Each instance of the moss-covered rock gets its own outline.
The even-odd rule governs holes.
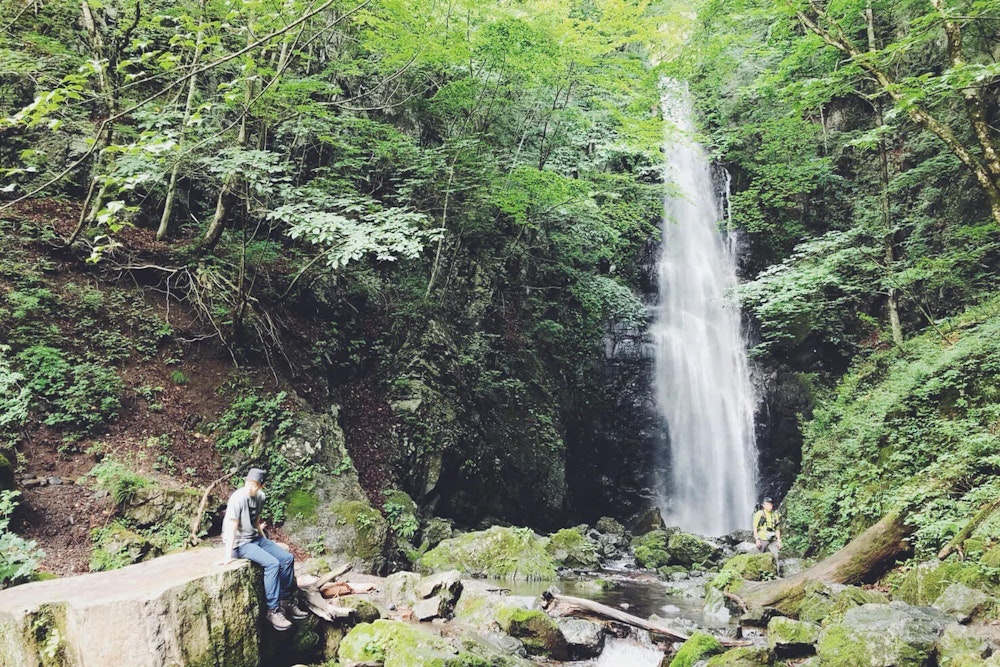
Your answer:
[[[362,623],[351,629],[339,644],[338,655],[339,662],[348,664],[368,662],[380,662],[386,667],[489,667],[489,662],[470,653],[458,649],[445,639],[414,625],[396,621],[378,620],[373,623]]]
[[[887,605],[868,604],[848,610],[842,619],[830,624],[821,635],[816,649],[823,667],[856,667],[860,665],[875,667],[928,667],[932,665],[937,643],[950,621],[943,615],[926,607],[915,607],[896,602]]]
[[[961,623],[966,623],[974,617],[995,609],[994,598],[980,590],[968,587],[960,583],[953,583],[947,587],[935,601],[932,605]]]
[[[527,528],[509,528],[496,526],[484,531],[469,533],[446,540],[420,558],[417,566],[427,571],[458,570],[470,576],[483,576],[506,579],[542,580],[556,578],[556,563],[546,549],[546,541]]]
[[[194,488],[169,485],[158,479],[155,484],[148,484],[137,487],[121,509],[121,514],[136,527],[149,527],[174,522],[178,517],[182,517],[182,524],[186,525],[197,510],[200,504],[202,492]]]
[[[683,532],[678,532],[670,535],[667,544],[667,550],[670,555],[672,563],[688,566],[705,563],[718,555],[721,551],[720,547],[696,535]]]
[[[937,667],[966,667],[975,663],[984,664],[983,659],[989,655],[991,650],[988,644],[982,639],[963,626],[953,624],[946,627],[942,635],[937,642]]]
[[[598,549],[597,544],[586,536],[579,530],[575,528],[561,530],[550,536],[545,549],[559,566],[578,569],[591,569],[599,567]]]
[[[92,551],[89,565],[91,572],[96,572],[117,569],[155,557],[159,553],[150,539],[132,530],[123,524],[116,521],[103,528],[95,530],[93,534],[94,547]]]
[[[455,607],[454,617],[463,624],[477,629],[486,632],[499,626],[498,617],[504,608],[520,608],[525,609],[532,608],[537,598],[505,595],[493,590],[487,590],[487,586],[478,582],[468,582],[464,589]]]
[[[399,607],[412,607],[418,599],[416,589],[421,579],[419,574],[412,572],[401,571],[388,576],[384,580],[382,586],[387,604]]]
[[[633,538],[631,544],[636,562],[642,567],[654,569],[671,564],[671,554],[667,549],[667,545],[670,535],[664,530],[654,530]]]
[[[669,664],[669,667],[692,667],[698,662],[715,655],[723,653],[723,646],[713,635],[698,631],[692,634],[688,640],[683,644]]]
[[[521,640],[529,654],[549,657],[556,660],[569,660],[569,654],[566,640],[555,621],[542,611],[518,608],[506,607],[500,609],[497,614],[497,621],[503,631],[509,635]]]
[[[766,667],[772,664],[768,649],[761,647],[738,647],[714,656],[709,659],[706,667]]]
[[[817,582],[808,585],[798,611],[799,620],[815,623],[826,624],[842,617],[847,610],[866,604],[888,604],[889,598],[879,591],[864,589],[854,586],[834,585]]]
[[[372,602],[368,596],[358,595],[340,596],[336,601],[337,606],[349,608],[354,610],[354,617],[357,622],[362,623],[371,623],[383,617],[380,611]]]
[[[770,620],[767,627],[768,637],[768,647],[778,658],[786,658],[799,657],[813,654],[815,650],[814,645],[818,640],[822,629],[818,624],[790,619],[783,617],[775,617]]]
[[[778,574],[773,557],[769,554],[737,554],[725,562],[721,568],[721,572],[732,571],[744,580],[757,581],[772,579]]]
[[[921,563],[909,570],[893,593],[893,598],[915,605],[930,605],[953,583],[960,583],[970,587],[991,591],[992,585],[980,568],[974,564],[952,561],[944,561],[933,560]]]
[[[431,517],[427,521],[422,530],[422,536],[421,549],[425,551],[434,548],[443,541],[452,537],[453,533],[453,523],[451,520],[438,517]]]

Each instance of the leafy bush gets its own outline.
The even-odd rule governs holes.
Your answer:
[[[74,363],[61,350],[45,345],[38,345],[27,348],[16,356],[26,382],[25,387],[32,395],[32,408],[45,414],[44,424],[62,427],[69,432],[68,437],[73,438],[88,434],[115,417],[121,407],[120,398],[124,386],[116,371],[91,362]]]
[[[45,555],[44,551],[40,550],[34,541],[26,540],[12,532],[9,528],[10,518],[17,505],[15,498],[21,494],[17,491],[6,490],[0,492],[0,588],[4,588],[28,581],[32,576]]]
[[[87,474],[94,477],[98,487],[108,491],[117,507],[121,507],[129,503],[134,497],[137,490],[149,484],[149,480],[133,471],[130,467],[115,459],[107,457]]]

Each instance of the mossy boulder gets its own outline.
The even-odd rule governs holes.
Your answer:
[[[968,587],[960,583],[951,583],[934,602],[933,606],[961,623],[969,622],[974,616],[980,615],[995,607],[994,598],[980,590]]]
[[[485,531],[473,532],[446,540],[420,558],[417,565],[422,569],[435,572],[445,570],[458,570],[470,576],[506,579],[539,580],[554,579],[556,575],[556,563],[546,549],[547,541],[526,528],[511,528],[495,526]]]
[[[599,567],[598,545],[576,528],[570,528],[561,530],[550,536],[545,549],[559,566],[577,569],[593,569]]]
[[[95,530],[93,535],[94,547],[91,553],[89,567],[92,572],[97,572],[117,569],[153,558],[159,554],[152,541],[147,537],[116,521],[101,529]]]
[[[412,607],[418,598],[416,590],[422,576],[413,572],[395,572],[384,579],[382,586],[387,604],[399,607]]]
[[[654,530],[633,538],[631,544],[636,562],[642,567],[654,569],[671,564],[671,555],[667,548],[667,544],[670,537],[665,530]]]
[[[676,532],[669,537],[667,544],[667,550],[670,555],[672,563],[688,566],[705,563],[718,555],[721,551],[720,547],[694,534],[682,532]]]
[[[396,621],[378,620],[373,623],[362,623],[351,629],[339,644],[338,658],[341,663],[347,664],[377,662],[387,667],[489,667],[489,662],[454,646],[447,640],[418,626]]]
[[[122,516],[130,521],[132,525],[139,527],[148,527],[172,523],[179,517],[183,518],[182,523],[187,524],[199,507],[202,493],[197,489],[171,485],[158,480],[155,484],[149,484],[137,487],[121,510]]]
[[[509,608],[531,609],[537,601],[535,597],[506,595],[494,590],[489,590],[485,582],[468,581],[455,607],[454,614],[456,619],[464,625],[486,632],[499,626],[498,619],[504,609]]]
[[[970,587],[992,592],[993,586],[979,567],[974,564],[952,561],[944,561],[933,560],[921,563],[909,570],[893,593],[893,598],[915,605],[931,605],[952,583],[960,583]]]
[[[706,667],[766,667],[772,664],[768,649],[761,647],[738,647],[721,654],[709,658]]]
[[[370,504],[358,480],[358,476],[345,446],[344,434],[337,421],[337,407],[333,406],[328,413],[318,414],[303,410],[297,413],[296,431],[285,442],[281,451],[290,461],[315,463],[324,470],[307,486],[292,493],[289,497],[283,530],[294,543],[305,545],[321,546],[324,555],[334,562],[352,562],[359,571],[381,572],[386,566],[390,538],[388,524],[382,514]]]
[[[431,517],[427,521],[422,530],[422,536],[421,549],[426,550],[434,548],[443,541],[453,536],[453,523],[451,520],[438,517]]]
[[[683,644],[669,664],[669,667],[692,667],[700,661],[715,655],[723,653],[723,646],[715,637],[707,633],[696,631]]]
[[[942,635],[937,641],[937,667],[965,667],[976,664],[984,664],[983,659],[989,655],[991,651],[990,647],[985,641],[963,626],[953,624],[946,627]]]
[[[567,642],[555,621],[544,612],[537,610],[507,607],[500,609],[497,615],[497,621],[500,627],[505,633],[522,641],[528,653],[532,655],[543,656],[556,660],[569,660],[569,654]]]
[[[925,607],[915,607],[895,602],[887,605],[868,604],[848,610],[841,620],[831,623],[821,634],[817,647],[817,653],[823,667],[928,667],[933,664],[937,644],[949,622],[948,618],[939,612]]]
[[[774,617],[769,621],[767,629],[769,649],[779,658],[792,658],[805,656],[813,654],[822,629],[818,624],[790,619],[785,617]]]
[[[337,598],[336,602],[336,606],[349,608],[354,610],[354,617],[357,622],[371,623],[381,618],[382,614],[376,605],[372,603],[368,596],[360,595],[348,595]]]
[[[737,554],[725,562],[721,568],[721,572],[733,572],[744,580],[757,581],[772,579],[778,575],[773,557],[769,554],[757,554],[747,553],[745,554]]]
[[[849,609],[866,604],[886,604],[890,601],[887,596],[879,591],[863,589],[859,587],[816,582],[808,585],[798,611],[799,620],[814,623],[826,624],[842,617]]]

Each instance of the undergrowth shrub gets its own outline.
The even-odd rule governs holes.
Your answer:
[[[88,475],[94,477],[97,487],[108,491],[115,505],[120,508],[129,503],[134,497],[137,491],[151,483],[148,479],[135,472],[125,464],[111,457],[107,457],[103,461],[92,468]]]
[[[45,556],[44,550],[38,549],[35,542],[25,539],[11,531],[9,527],[11,517],[18,504],[15,500],[21,493],[13,490],[0,491],[0,588],[4,588],[29,581]]]
[[[125,385],[114,370],[92,362],[75,363],[64,351],[45,345],[35,345],[24,350],[15,357],[31,399],[31,408],[44,415],[44,424],[61,427],[67,434],[67,439],[73,440],[86,435],[115,418],[121,406],[120,397]]]

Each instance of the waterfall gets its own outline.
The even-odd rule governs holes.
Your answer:
[[[720,230],[720,223],[727,213],[714,188],[710,165],[704,152],[694,139],[693,111],[686,87],[668,80],[662,90],[662,105],[668,126],[665,142],[665,179],[669,190],[665,200],[662,249],[658,267],[660,299],[653,328],[655,347],[655,386],[657,406],[668,430],[670,479],[661,482],[661,508],[668,523],[702,534],[721,535],[738,528],[749,528],[756,488],[756,451],[753,418],[756,400],[750,378],[738,303],[734,294],[737,281],[734,250]]]

